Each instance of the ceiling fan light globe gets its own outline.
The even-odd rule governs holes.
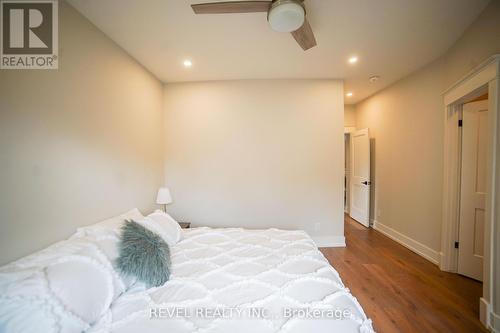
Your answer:
[[[272,29],[278,32],[290,32],[294,31],[298,29],[304,24],[305,16],[305,11],[302,5],[294,1],[288,2],[280,2],[276,5],[271,8],[268,14],[268,21]]]

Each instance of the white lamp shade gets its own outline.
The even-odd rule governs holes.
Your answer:
[[[159,204],[168,204],[172,203],[172,200],[170,192],[168,188],[163,187],[158,190],[158,191],[156,203]]]

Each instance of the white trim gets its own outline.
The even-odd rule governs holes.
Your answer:
[[[443,92],[442,95],[444,96],[445,104],[446,105],[452,104],[470,92],[483,85],[485,81],[487,82],[498,76],[494,66],[489,66],[500,61],[500,54],[495,54],[484,61],[473,69],[461,79]],[[481,80],[478,85],[478,80]]]
[[[485,267],[485,277],[487,274],[489,286],[483,287],[484,293],[489,293],[489,298],[492,305],[492,311],[491,315],[494,329],[500,333],[500,288],[498,282],[500,278],[500,208],[500,155],[499,151],[500,145],[500,58],[497,64],[497,68],[499,75],[496,80],[489,83],[489,95],[491,119],[490,127],[491,135],[491,142],[489,150],[490,160],[489,167],[491,174],[491,180],[488,184],[487,193],[491,193],[490,198],[487,197],[487,221],[490,225],[486,224],[487,232],[484,237],[489,236],[489,248],[485,248],[485,252],[489,255],[488,263]]]
[[[490,320],[489,327],[488,327],[492,332],[496,333],[500,333],[500,315],[493,313],[495,312],[490,312]]]
[[[439,252],[440,258],[440,263],[439,267],[440,265],[440,270],[447,271],[442,269],[444,268],[442,268],[444,264],[443,263],[445,259],[445,256],[443,252],[441,252],[443,251]]]
[[[311,237],[318,248],[321,247],[346,247],[345,238],[344,236],[311,236]]]
[[[344,189],[345,200],[344,213],[350,215],[350,180],[351,174],[350,170],[345,170],[345,173],[344,182],[345,180]]]
[[[344,134],[348,134],[356,131],[356,127],[344,127]]]
[[[439,266],[440,257],[440,253],[417,241],[375,220],[373,222],[373,228],[378,231],[395,241],[412,251],[433,263]]]
[[[460,204],[461,162],[461,131],[458,125],[458,120],[462,118],[462,105],[448,105],[446,109],[444,117],[445,130],[444,145],[443,151],[444,155],[443,195],[442,224],[441,249],[443,254],[440,264],[440,269],[444,271],[457,272],[458,262],[458,251],[454,246],[455,241],[458,241],[458,226]]]
[[[489,302],[485,300],[482,296],[480,299],[480,320],[483,325],[487,328],[489,327],[490,318],[491,306]]]

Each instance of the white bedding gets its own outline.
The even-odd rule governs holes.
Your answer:
[[[83,229],[69,239],[0,268],[0,332],[18,332],[71,333],[75,332],[110,333],[147,333],[196,332],[200,333],[289,332],[317,332],[366,333],[373,332],[371,324],[356,300],[344,286],[337,273],[319,251],[309,236],[304,231],[287,231],[274,229],[262,230],[196,228],[183,230],[182,240],[171,247],[172,257],[171,278],[164,286],[149,289],[129,279],[123,279],[112,265],[118,254],[119,226],[113,228]]]
[[[338,274],[319,251],[309,236],[303,231],[286,231],[274,229],[262,230],[196,228],[183,230],[183,239],[172,248],[172,276],[164,286],[147,290],[140,286],[136,286],[120,297],[112,304],[111,309],[89,332],[131,333],[140,332],[156,333],[165,332],[311,332],[372,332],[371,321],[367,319],[358,302],[344,286]],[[318,311],[306,313],[306,309]],[[315,315],[316,319],[306,318]],[[296,315],[290,315],[295,310]]]

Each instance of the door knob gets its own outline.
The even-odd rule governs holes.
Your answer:
[[[363,182],[362,183],[362,184],[367,185],[371,185],[371,182],[369,181],[365,181]]]

